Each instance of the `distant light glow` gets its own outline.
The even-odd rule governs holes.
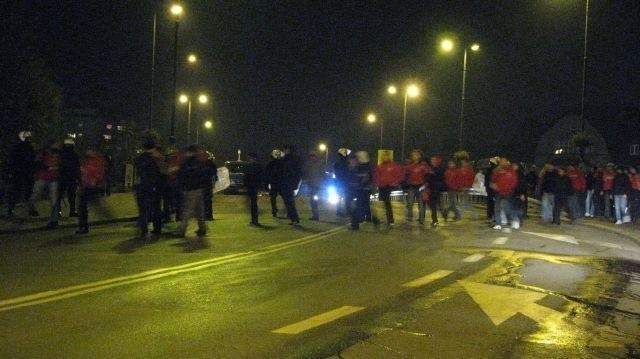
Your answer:
[[[449,51],[453,50],[454,44],[452,40],[448,39],[445,39],[441,41],[441,49],[448,52]]]
[[[388,93],[393,95],[397,93],[397,88],[394,86],[389,86],[387,90]]]
[[[372,113],[367,116],[367,120],[369,123],[373,123],[376,122],[376,115]]]
[[[208,101],[208,96],[204,94],[200,94],[202,95],[199,95],[198,99],[201,104],[206,104]]]
[[[185,104],[183,103],[187,103],[189,101],[189,97],[187,95],[183,94],[182,93],[179,97],[179,102]]]
[[[318,149],[321,151],[326,151],[328,148],[326,144],[322,143],[320,145],[319,143]]]
[[[183,11],[183,7],[182,6],[178,4],[175,4],[171,6],[170,11],[174,16],[178,16],[182,15]]]
[[[470,48],[473,51],[479,51],[480,49],[480,45],[476,43],[475,43],[471,45]]]
[[[337,192],[337,190],[335,186],[328,186],[327,191],[327,199],[330,205],[337,205],[340,201],[340,197]]]
[[[197,56],[194,54],[189,54],[187,59],[189,63],[190,63],[194,64],[193,63],[197,62]]]
[[[419,92],[419,88],[415,85],[410,85],[407,89],[407,94],[408,96],[413,98],[418,96],[420,91]]]
[[[211,129],[213,126],[213,125],[212,121],[207,121],[204,123],[204,127],[207,129]]]

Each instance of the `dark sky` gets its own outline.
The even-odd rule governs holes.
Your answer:
[[[535,149],[535,140],[556,117],[580,107],[584,10],[584,0],[426,1],[231,1],[195,0],[182,2],[186,12],[180,25],[178,87],[193,92],[205,90],[214,97],[209,107],[194,110],[194,117],[213,116],[216,128],[207,140],[220,159],[232,158],[237,148],[264,152],[290,142],[304,151],[315,148],[320,141],[326,141],[332,150],[340,146],[371,150],[378,145],[378,129],[364,123],[366,113],[373,110],[384,119],[386,146],[399,150],[402,122],[402,97],[390,98],[385,91],[388,84],[420,83],[423,95],[408,103],[407,148],[418,147],[430,153],[451,154],[457,147],[462,61],[462,51],[446,55],[438,52],[438,41],[444,33],[452,35],[460,42],[480,42],[482,51],[469,57],[465,141],[475,158],[500,153],[524,157]],[[24,25],[36,30],[36,50],[52,68],[70,106],[98,108],[114,117],[133,119],[145,125],[149,114],[152,23],[154,1],[128,0],[79,1],[34,1]],[[587,117],[594,122],[607,120],[589,117],[589,109],[604,106],[639,105],[640,4],[639,0],[591,1],[587,85]],[[156,86],[156,124],[167,135],[170,116],[173,24],[167,13],[169,2],[157,1],[159,34]],[[190,50],[200,55],[201,63],[195,68],[188,68],[183,59]],[[183,136],[186,111],[178,107],[178,141]]]

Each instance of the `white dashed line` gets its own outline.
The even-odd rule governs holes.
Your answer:
[[[480,260],[485,257],[485,255],[480,253],[476,253],[467,257],[462,260],[464,262],[470,263],[479,261]]]
[[[453,271],[445,270],[439,270],[425,276],[406,283],[401,286],[405,287],[409,287],[413,288],[420,287],[432,282],[443,278],[453,273]]]
[[[492,243],[494,244],[503,245],[507,243],[508,239],[507,237],[497,237]]]
[[[326,324],[364,309],[366,307],[345,306],[323,313],[293,324],[272,331],[272,333],[294,335],[313,328]]]

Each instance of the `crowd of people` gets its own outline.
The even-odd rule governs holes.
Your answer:
[[[426,208],[431,209],[431,226],[439,226],[439,218],[456,221],[468,210],[473,219],[478,219],[478,210],[472,205],[471,196],[479,193],[486,196],[487,217],[495,229],[520,228],[528,216],[529,198],[538,198],[541,203],[541,223],[560,224],[562,211],[566,213],[572,222],[581,217],[602,217],[619,224],[637,221],[640,216],[640,173],[633,167],[627,168],[611,164],[586,171],[573,164],[563,165],[545,164],[539,172],[535,165],[529,166],[498,157],[491,158],[485,167],[476,166],[465,157],[445,161],[439,156],[426,157],[419,149],[411,151],[408,159],[402,163],[394,162],[391,151],[381,151],[377,164],[373,163],[368,153],[341,148],[337,152],[337,159],[332,168],[314,151],[304,160],[297,156],[293,145],[271,151],[269,162],[263,167],[256,153],[250,153],[245,167],[244,182],[250,203],[251,225],[259,226],[258,196],[264,189],[269,192],[272,216],[279,217],[277,197],[281,196],[290,225],[298,225],[300,221],[295,199],[303,180],[307,184],[312,221],[320,220],[319,199],[328,172],[332,172],[338,192],[337,216],[350,218],[351,228],[357,230],[364,221],[378,226],[380,221],[371,209],[370,199],[375,191],[383,203],[387,226],[395,224],[391,194],[401,190],[406,202],[406,221],[412,223],[417,209],[417,223],[425,224]],[[78,217],[78,235],[89,231],[87,205],[107,194],[109,162],[96,148],[89,148],[81,158],[75,150],[73,139],[67,139],[62,143],[50,142],[37,151],[33,148],[30,131],[22,131],[4,166],[4,174],[8,187],[5,198],[7,216],[13,216],[17,203],[25,203],[26,216],[39,216],[35,203],[47,192],[51,208],[46,229],[57,228],[63,201],[67,199],[69,217]],[[136,182],[134,186],[139,213],[138,226],[141,238],[160,234],[164,223],[173,219],[179,222],[178,236],[185,237],[189,220],[196,219],[198,224],[197,236],[204,236],[207,231],[206,221],[213,220],[213,188],[217,178],[217,168],[212,156],[197,145],[191,145],[181,150],[174,146],[161,150],[156,134],[146,132],[142,141],[143,149],[135,160]]]

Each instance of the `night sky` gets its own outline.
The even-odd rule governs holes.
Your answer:
[[[204,109],[194,107],[194,118],[211,117],[216,125],[206,142],[220,160],[233,158],[236,150],[266,152],[284,144],[296,144],[302,152],[315,148],[320,141],[327,142],[332,152],[339,147],[373,150],[379,143],[379,128],[365,123],[365,115],[372,110],[384,119],[385,146],[399,150],[402,122],[402,96],[390,97],[385,92],[389,83],[401,86],[411,80],[420,84],[423,95],[408,102],[407,149],[418,147],[429,153],[449,155],[457,149],[462,63],[462,50],[446,55],[438,50],[439,39],[448,33],[460,43],[480,42],[482,49],[468,58],[465,146],[476,158],[500,153],[529,160],[534,152],[536,140],[555,119],[579,108],[580,98],[585,1],[581,0],[435,1],[231,1],[195,0],[181,2],[186,11],[180,24],[178,89],[193,92],[208,91],[213,101]],[[173,23],[168,14],[169,1],[88,1],[33,1],[24,26],[36,32],[34,48],[50,67],[63,90],[66,107],[96,108],[114,119],[133,119],[143,128],[149,117],[151,69],[152,20],[155,6],[158,12],[155,125],[166,137],[170,119]],[[594,123],[607,119],[590,117],[590,109],[639,104],[640,1],[635,0],[591,1],[587,82],[587,118]],[[183,141],[186,109],[178,107],[178,142]],[[197,67],[188,67],[184,58],[192,50],[202,59]]]

